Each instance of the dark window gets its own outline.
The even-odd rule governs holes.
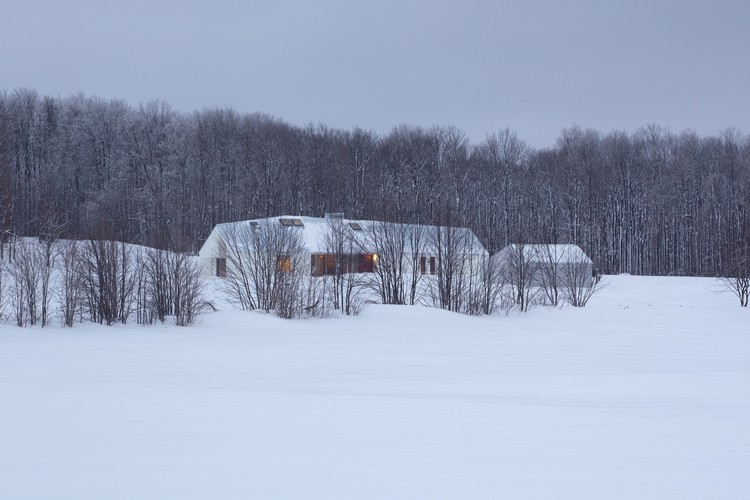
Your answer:
[[[279,221],[281,225],[286,227],[294,225],[293,224],[292,219],[286,218],[280,218]]]
[[[221,277],[227,277],[226,258],[217,258],[216,261],[216,276]]]
[[[297,218],[293,219],[291,219],[293,226],[298,227],[304,227],[304,224],[301,219]]]
[[[436,258],[432,256],[430,258],[429,264],[430,262],[430,274],[433,275],[436,273]]]
[[[420,273],[422,274],[426,274],[426,258],[427,257],[423,256],[421,257],[420,258]]]
[[[348,224],[353,230],[360,231],[362,230],[362,225],[356,222],[352,222]]]

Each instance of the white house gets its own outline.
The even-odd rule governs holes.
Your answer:
[[[373,273],[381,258],[394,253],[393,242],[400,242],[399,250],[403,252],[402,258],[409,256],[409,262],[417,262],[421,274],[435,274],[442,259],[447,258],[449,252],[455,256],[459,250],[462,256],[473,264],[488,259],[488,252],[471,230],[464,228],[453,228],[392,223],[366,220],[353,220],[344,218],[342,214],[327,214],[322,218],[288,215],[220,224],[215,227],[199,251],[201,267],[206,275],[227,276],[227,235],[235,231],[259,231],[264,227],[277,227],[287,231],[296,231],[301,235],[305,250],[309,257],[309,271],[311,276],[321,276],[334,273],[336,269],[348,273]],[[346,235],[346,247],[336,252],[332,249],[331,234],[332,228],[337,228],[338,234]],[[277,265],[281,267],[289,265],[284,255],[278,255]]]
[[[543,287],[551,278],[561,284],[574,280],[576,284],[583,283],[590,284],[593,277],[593,262],[578,245],[571,244],[510,244],[495,254],[491,258],[493,264],[502,276],[519,272],[519,268],[526,266],[524,270],[530,280],[530,284]]]

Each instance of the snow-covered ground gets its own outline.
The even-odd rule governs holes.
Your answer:
[[[289,321],[261,314],[226,311],[207,314],[192,328],[80,325],[73,328],[22,329],[0,325],[0,499],[189,499],[193,498],[454,499],[750,499],[750,311],[740,308],[734,296],[714,294],[714,280],[618,276],[583,310],[537,308],[522,316],[467,317],[420,307],[370,306],[359,317]]]

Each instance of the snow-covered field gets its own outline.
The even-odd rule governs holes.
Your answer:
[[[256,313],[223,311],[202,316],[198,327],[80,326],[73,328],[22,329],[0,325],[0,499],[232,499],[237,498],[402,499],[750,499],[750,311],[740,308],[732,295],[715,295],[713,279],[616,276],[585,310],[537,308],[522,316],[467,317],[420,307],[370,306],[359,317],[289,321]]]

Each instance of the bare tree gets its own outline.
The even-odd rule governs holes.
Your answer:
[[[149,324],[157,320],[164,323],[167,317],[174,314],[175,304],[173,295],[175,286],[175,276],[170,260],[170,252],[154,249],[145,249],[143,257],[143,284],[138,288],[142,296],[141,303],[143,307],[143,317],[139,320]]]
[[[497,260],[491,259],[487,256],[477,257],[472,257],[472,268],[469,290],[469,298],[467,302],[467,313],[476,315],[483,314],[492,314],[497,306],[503,284]]]
[[[420,266],[420,259],[424,256],[426,244],[424,234],[424,226],[416,224],[401,224],[386,222],[374,222],[367,227],[367,239],[378,252],[378,263],[374,270],[377,276],[376,289],[384,304],[415,304],[419,298],[418,286],[423,276]]]
[[[732,253],[729,264],[727,266],[726,276],[719,278],[720,285],[723,292],[729,292],[735,295],[739,300],[741,307],[747,307],[750,299],[750,259],[746,249],[743,253],[742,249],[743,245],[736,245]]]
[[[95,322],[111,325],[117,322],[126,323],[134,305],[135,288],[141,272],[137,250],[121,242],[98,240],[89,240],[84,245],[79,268],[79,279],[83,287],[84,307],[90,319]]]
[[[467,300],[474,281],[478,279],[479,269],[473,263],[474,256],[480,254],[480,249],[474,248],[474,236],[469,229],[446,226],[437,226],[431,231],[428,249],[434,254],[436,262],[436,269],[432,292],[433,301],[438,307],[456,312],[466,312]]]
[[[176,326],[187,326],[193,324],[196,318],[207,305],[204,297],[205,281],[201,272],[197,259],[186,254],[170,253],[169,258],[170,262],[169,271],[171,275],[172,289],[171,295]]]
[[[57,255],[57,251],[55,247],[56,241],[56,237],[49,233],[46,238],[41,240],[37,248],[39,255],[39,261],[41,262],[40,291],[40,317],[42,328],[49,323],[50,305],[53,294],[50,289],[53,272],[55,268]]]
[[[328,276],[331,287],[334,309],[338,310],[347,315],[355,314],[359,308],[359,295],[367,280],[360,272],[360,259],[373,258],[370,254],[363,254],[363,242],[359,240],[350,226],[341,220],[334,217],[329,219],[327,227],[323,236],[323,245],[326,252],[326,257],[333,260],[334,264],[333,272]],[[400,293],[397,286],[391,286],[390,293]],[[369,265],[374,267],[374,262],[370,261]]]
[[[281,303],[280,301],[300,301],[302,292],[299,288],[303,282],[300,278],[309,269],[304,261],[305,249],[301,231],[295,227],[285,227],[273,222],[262,222],[256,226],[248,224],[230,224],[223,227],[221,236],[223,244],[218,258],[226,258],[226,288],[231,298],[243,309],[252,309],[259,308],[267,312],[274,310],[281,306],[281,314],[285,315],[299,312],[299,307]]]
[[[553,306],[557,306],[560,300],[561,276],[564,266],[563,260],[566,258],[566,252],[560,251],[559,246],[546,244],[548,245],[534,245],[533,260],[538,263],[535,275],[535,283],[543,290],[546,300]]]
[[[41,244],[30,239],[24,239],[17,245],[15,256],[10,265],[16,312],[16,321],[19,326],[29,325],[33,326],[40,322],[42,327],[48,325],[50,298],[50,285],[53,263],[52,243]]]
[[[534,272],[534,266],[529,255],[528,246],[524,244],[511,244],[501,251],[502,261],[502,271],[503,281],[511,287],[515,303],[522,312],[527,312],[536,295],[537,291],[533,285],[535,277]]]
[[[80,281],[81,273],[79,269],[81,244],[73,239],[66,241],[61,241],[58,246],[58,256],[60,279],[58,291],[58,300],[62,314],[63,325],[67,327],[72,327],[75,321],[76,316],[80,311],[84,290]]]
[[[222,287],[226,292],[231,301],[244,310],[253,310],[258,307],[255,296],[253,270],[252,262],[253,242],[256,230],[253,226],[244,224],[228,224],[221,227],[220,241],[216,256],[217,262],[221,262],[222,269],[217,272],[224,279]]]
[[[741,307],[747,307],[750,296],[750,276],[742,276],[744,277],[719,278],[724,291],[728,291],[736,295],[739,300]]]
[[[8,273],[6,269],[6,261],[0,256],[0,321],[3,320],[5,312],[6,300],[6,277]],[[2,244],[0,242],[0,247]]]
[[[591,268],[587,259],[581,255],[571,255],[566,263],[562,266],[561,279],[561,284],[563,292],[563,296],[568,303],[574,307],[585,307],[592,296],[606,286],[606,283],[594,278]]]

